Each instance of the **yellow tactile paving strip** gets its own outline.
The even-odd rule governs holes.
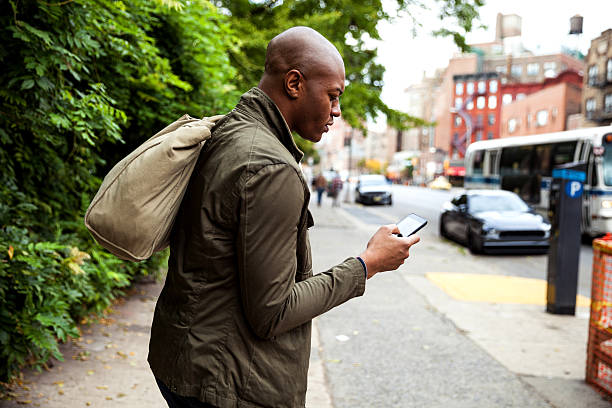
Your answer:
[[[517,304],[546,305],[546,296],[547,284],[546,280],[508,276],[477,274],[447,273],[427,273],[426,277],[455,299],[463,301]],[[576,304],[580,307],[590,307],[590,299],[578,294]]]

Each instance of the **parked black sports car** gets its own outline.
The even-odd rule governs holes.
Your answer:
[[[540,215],[536,213],[516,194],[508,191],[498,190],[467,190],[443,205],[439,223],[440,235],[447,238],[456,240],[468,246],[473,253],[479,253],[502,249],[506,250],[510,249],[523,252],[546,252],[549,247],[550,224]]]
[[[361,175],[358,179],[355,191],[355,202],[366,204],[383,204],[392,205],[392,192],[390,182],[382,175]]]

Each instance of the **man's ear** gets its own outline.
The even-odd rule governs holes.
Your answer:
[[[285,74],[285,78],[284,83],[285,91],[291,99],[297,99],[303,92],[304,78],[300,71],[295,69],[292,69]]]

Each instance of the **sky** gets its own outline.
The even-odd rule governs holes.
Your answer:
[[[607,29],[612,27],[612,0],[488,0],[480,10],[481,22],[489,27],[485,30],[481,28],[467,35],[468,44],[473,43],[492,42],[495,37],[495,25],[497,13],[508,14],[517,14],[522,17],[522,37],[524,46],[536,54],[546,54],[560,52],[562,44],[571,45],[586,54],[591,40]],[[377,43],[378,51],[378,62],[386,68],[382,97],[383,101],[393,108],[401,109],[403,92],[411,84],[419,83],[425,70],[429,76],[438,68],[446,67],[449,60],[458,49],[450,38],[434,38],[428,33],[441,26],[433,11],[418,11],[418,20],[423,26],[418,28],[416,38],[412,34],[412,24],[407,17],[396,19],[392,22],[381,22],[378,27],[382,40]],[[569,35],[570,17],[577,14],[583,16],[583,34],[578,38]],[[385,0],[385,10],[392,12],[393,0]],[[433,0],[423,0],[424,4],[433,3]]]

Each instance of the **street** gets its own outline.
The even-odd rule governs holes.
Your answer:
[[[431,243],[440,242],[440,250],[462,251],[460,245],[448,240],[440,238],[438,233],[439,225],[439,214],[443,203],[453,198],[462,189],[454,188],[450,191],[434,190],[426,188],[397,185],[393,185],[394,206],[351,206],[344,209],[357,218],[363,218],[364,222],[377,224],[377,221],[388,223],[397,222],[409,213],[413,212],[427,219],[429,224],[419,234],[423,240]],[[529,278],[546,279],[548,255],[478,255],[477,258],[487,265],[481,273],[491,273],[499,275],[519,276]],[[591,292],[591,275],[593,251],[591,245],[581,244],[578,293],[589,298]],[[466,256],[470,256],[468,248],[463,248],[466,252]],[[380,218],[376,219],[372,214],[377,214]]]
[[[335,407],[608,407],[608,403],[584,382],[584,376],[588,327],[588,307],[577,307],[576,317],[546,314],[544,305],[462,301],[449,296],[429,279],[431,273],[471,274],[546,279],[547,256],[493,255],[473,255],[464,247],[438,237],[438,215],[441,204],[457,191],[441,192],[416,187],[394,186],[394,204],[390,207],[357,205],[345,199],[341,209],[326,209],[332,201],[324,202],[321,210],[311,203],[315,224],[311,232],[315,273],[323,270],[349,256],[358,255],[379,225],[398,221],[408,213],[414,212],[428,219],[430,223],[419,234],[422,241],[411,249],[411,256],[398,271],[381,274],[368,281],[364,296],[350,301],[316,319],[321,344],[320,357],[324,364],[330,397]],[[583,244],[581,251],[580,294],[590,296],[591,249]],[[504,292],[504,287],[492,288],[492,292]]]

